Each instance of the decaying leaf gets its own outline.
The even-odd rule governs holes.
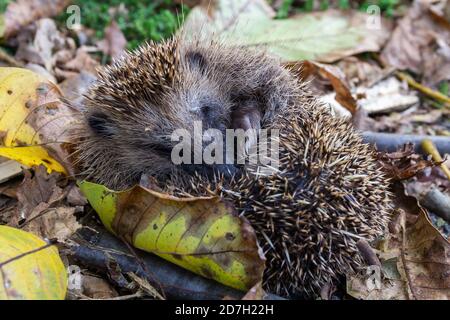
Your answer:
[[[378,158],[379,162],[383,167],[389,177],[395,180],[404,180],[413,177],[422,171],[427,168],[432,167],[440,164],[436,162],[431,160],[425,160],[421,155],[414,153],[414,145],[410,143],[403,146],[400,150],[391,153],[381,152],[378,153]]]
[[[213,197],[182,199],[160,193],[138,186],[123,192],[113,192],[100,185],[84,181],[80,183],[80,188],[99,215],[104,225],[111,231],[137,248],[154,253],[165,259],[194,272],[240,290],[248,290],[261,280],[264,267],[264,259],[257,243],[256,235],[250,225],[244,218],[240,218],[234,214],[234,209],[217,197]]]
[[[61,186],[57,184],[61,179],[61,175],[55,172],[49,175],[43,166],[35,168],[33,175],[30,171],[25,171],[25,176],[24,180],[17,191],[18,204],[17,213],[11,220],[9,225],[22,228],[23,230],[28,231],[42,238],[57,238],[61,243],[75,232],[80,226],[76,219],[74,214],[78,208],[66,206],[63,202],[71,189],[71,186]]]
[[[17,0],[15,1],[11,1],[8,6],[5,13],[1,18],[3,21],[3,28],[0,32],[0,37],[8,38],[16,34],[25,26],[41,18],[55,16],[68,6],[72,2],[69,0]]]
[[[401,183],[393,187],[398,192],[395,204],[396,212],[389,226],[389,234],[376,247],[376,251],[381,262],[381,269],[374,266],[367,270],[367,274],[348,277],[347,292],[352,296],[359,299],[374,299],[378,300],[391,299],[398,299],[402,300],[409,299],[441,299],[448,300],[450,296],[450,279],[448,275],[450,271],[450,243],[431,223],[425,210],[419,206],[418,202],[413,198],[408,196]],[[399,196],[401,192],[404,197]]]
[[[339,104],[347,109],[353,115],[357,109],[357,105],[356,101],[352,95],[348,84],[344,74],[342,72],[337,66],[327,65],[311,61],[303,61],[295,65],[298,70],[299,75],[303,81],[310,81],[319,78],[323,82],[324,80],[330,83],[335,92],[335,99]]]
[[[371,88],[365,88],[361,87],[357,89],[357,95],[361,97],[358,102],[369,114],[374,114],[387,113],[395,111],[402,111],[410,107],[419,103],[419,98],[413,93],[408,92],[403,87],[401,82],[394,77],[389,77],[389,78],[376,84]]]
[[[123,53],[127,45],[127,41],[124,35],[120,29],[116,21],[114,19],[109,26],[105,30],[105,39],[99,42],[97,45],[103,53],[110,56],[114,59],[120,57]]]
[[[70,174],[72,170],[68,160],[68,152],[65,148],[64,142],[69,142],[68,133],[74,121],[74,117],[69,108],[59,101],[60,93],[58,87],[29,70],[16,68],[0,68],[0,131],[2,139],[0,143],[0,155],[17,161],[27,166],[42,165],[46,166],[49,171],[56,171]]]
[[[432,8],[432,1],[426,0],[415,0],[405,16],[400,20],[389,41],[382,53],[381,58],[388,64],[400,69],[407,69],[419,74],[423,74],[427,85],[434,85],[443,80],[450,79],[450,22],[445,27],[434,18]]]
[[[42,240],[30,233],[6,226],[0,226],[0,284],[0,300],[31,300],[64,299],[67,291],[67,276],[65,268],[55,246],[51,246]]]
[[[389,34],[387,25],[383,19],[375,26],[369,23],[370,19],[368,15],[357,12],[329,11],[297,15],[288,19],[280,20],[272,19],[271,10],[267,10],[265,6],[259,1],[253,1],[241,0],[237,1],[225,0],[216,0],[213,6],[206,4],[195,7],[190,13],[184,25],[184,35],[196,37],[200,34],[212,35],[217,38],[223,37],[224,41],[231,45],[243,45],[251,47],[263,47],[278,55],[285,61],[312,60],[331,63],[346,56],[368,51],[378,51],[386,40]]]

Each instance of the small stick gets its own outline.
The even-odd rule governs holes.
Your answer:
[[[450,223],[450,197],[442,192],[441,192],[437,187],[433,186],[425,192],[420,195],[420,201],[424,206],[443,219]]]
[[[24,68],[24,65],[11,56],[5,51],[1,48],[0,49],[0,60],[5,62],[11,66],[14,67],[20,68]]]
[[[379,151],[384,151],[393,152],[397,151],[399,147],[405,144],[409,143],[413,143],[415,146],[415,152],[423,154],[424,150],[420,146],[424,139],[430,139],[433,143],[442,154],[450,153],[450,138],[445,136],[412,135],[394,134],[389,133],[373,132],[366,131],[362,133],[364,141],[375,145]]]
[[[408,85],[415,89],[432,98],[439,101],[444,103],[447,108],[450,108],[450,98],[447,96],[439,92],[425,86],[415,81],[412,77],[405,73],[401,72],[397,71],[399,72],[396,72],[396,76],[403,81],[407,81]]]
[[[423,149],[427,154],[431,155],[434,161],[442,163],[440,165],[440,166],[450,181],[450,170],[446,165],[439,152],[432,140],[428,139],[424,139],[421,144]]]

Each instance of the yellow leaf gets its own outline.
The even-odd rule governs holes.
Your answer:
[[[63,130],[68,130],[66,125],[70,118],[67,112],[59,101],[59,89],[40,76],[26,69],[14,68],[0,68],[0,155],[17,161],[27,166],[44,165],[49,172],[54,171],[66,173],[66,169],[59,159],[65,159],[65,155],[62,154],[61,149],[56,141],[61,138]]]
[[[126,191],[120,192],[111,191],[100,185],[84,181],[79,183],[80,188],[100,217],[105,226],[116,235],[124,239],[139,249],[154,253],[163,258],[196,273],[234,288],[241,290],[248,290],[261,281],[264,268],[264,258],[259,249],[254,231],[246,219],[239,217],[234,213],[234,209],[218,197],[209,197],[182,199],[160,193],[138,186]]]
[[[53,246],[48,246],[44,241],[30,233],[17,229],[5,226],[0,226],[0,285],[0,300],[10,299],[43,300],[64,299],[67,291],[67,276],[65,268],[58,254],[58,250]]]

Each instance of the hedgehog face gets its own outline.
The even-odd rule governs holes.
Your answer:
[[[138,182],[143,173],[160,178],[182,170],[193,171],[223,169],[227,172],[234,172],[234,166],[176,165],[171,161],[171,151],[176,143],[171,138],[174,131],[182,129],[193,134],[195,124],[200,122],[202,130],[217,129],[225,134],[226,129],[257,129],[269,122],[278,111],[288,106],[295,95],[297,85],[289,73],[276,60],[264,53],[240,48],[230,48],[217,43],[183,42],[177,38],[162,43],[146,45],[134,52],[127,54],[113,64],[100,71],[98,79],[86,96],[84,119],[80,134],[83,140],[78,147],[82,169],[90,179],[114,188],[128,187]]]

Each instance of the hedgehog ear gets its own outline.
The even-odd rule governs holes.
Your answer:
[[[186,59],[189,65],[193,68],[197,69],[201,72],[203,73],[205,71],[207,64],[206,60],[202,53],[201,53],[197,51],[188,51],[186,54]]]
[[[89,115],[88,114],[87,122],[89,126],[95,134],[99,136],[99,137],[110,138],[117,133],[113,122],[106,114],[100,112],[96,112]]]

